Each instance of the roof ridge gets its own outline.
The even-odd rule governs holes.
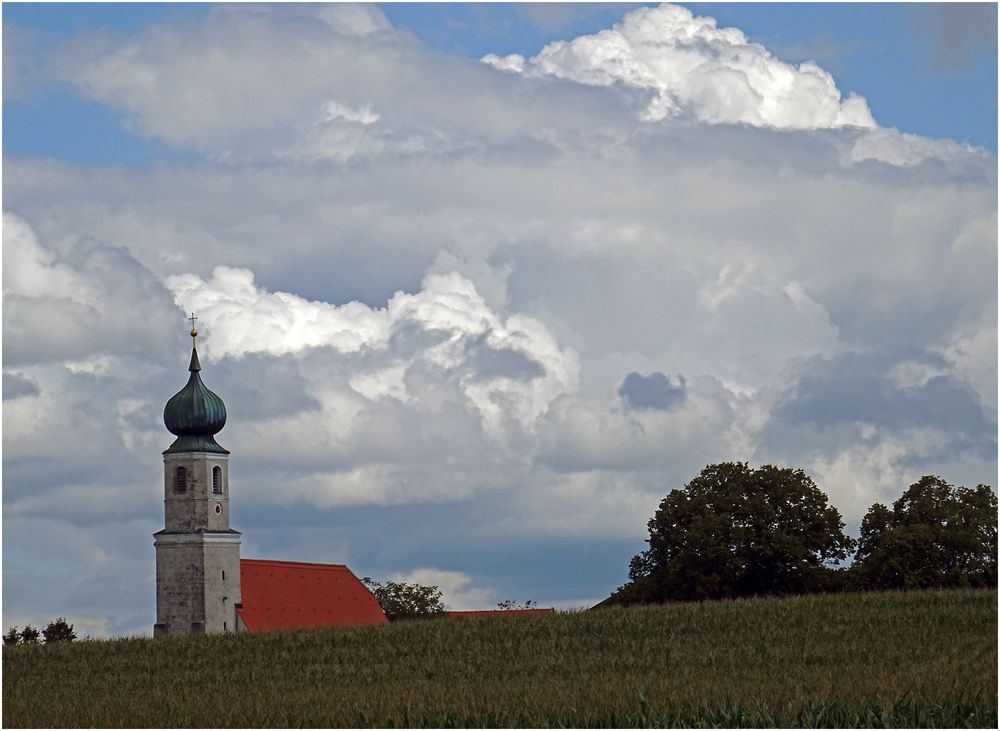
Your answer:
[[[344,564],[338,564],[294,561],[267,559],[260,559],[240,558],[241,564],[245,562],[255,564],[265,564],[309,567],[326,568],[334,568],[351,570]]]

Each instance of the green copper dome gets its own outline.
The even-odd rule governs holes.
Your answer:
[[[221,398],[205,386],[200,377],[200,365],[196,349],[193,348],[189,370],[191,374],[187,383],[183,389],[169,399],[164,410],[164,422],[167,429],[179,438],[163,453],[192,452],[212,452],[230,454],[214,440],[214,435],[224,428],[226,421],[226,408]]]

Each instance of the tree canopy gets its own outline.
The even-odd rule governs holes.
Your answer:
[[[57,619],[49,623],[47,627],[41,631],[46,644],[65,642],[71,642],[75,640],[76,636],[73,625],[68,623],[64,617],[58,617]]]
[[[989,486],[981,484],[974,488],[954,487],[939,477],[925,476],[909,487],[891,508],[879,503],[872,505],[862,522],[855,562],[852,568],[853,587],[871,589],[918,588],[969,586],[997,586],[997,496]]]
[[[425,586],[420,584],[389,581],[383,582],[375,581],[365,576],[362,580],[371,591],[390,620],[413,618],[443,613],[445,610],[440,589],[436,586]]]
[[[75,641],[76,637],[73,625],[68,623],[64,617],[59,617],[51,622],[40,632],[29,624],[22,630],[12,626],[3,636],[3,644],[9,646],[23,644],[38,644],[40,635],[46,644]]]
[[[20,633],[20,644],[37,644],[40,634],[37,629],[30,625],[26,625]]]
[[[700,600],[768,594],[803,593],[831,588],[834,580],[831,564],[845,560],[855,543],[843,532],[844,524],[837,509],[828,504],[827,497],[803,471],[766,465],[753,470],[744,462],[710,464],[682,489],[674,489],[663,499],[649,523],[649,549],[631,559],[628,582],[610,599],[611,603],[657,602],[669,600]]]
[[[498,609],[504,611],[520,610],[537,609],[537,603],[532,600],[528,600],[522,603],[515,600],[508,600],[500,601],[497,605]]]

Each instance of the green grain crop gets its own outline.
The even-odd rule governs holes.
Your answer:
[[[812,596],[623,608],[488,620],[445,620],[402,622],[380,627],[282,633],[76,642],[68,645],[3,648],[3,726],[8,727],[620,727],[997,727],[997,592],[970,590]]]

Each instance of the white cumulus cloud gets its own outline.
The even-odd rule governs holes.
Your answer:
[[[950,162],[972,161],[977,158],[988,159],[988,154],[969,145],[946,139],[931,139],[913,134],[901,132],[893,128],[880,128],[863,131],[847,148],[842,159],[848,165],[870,160],[901,167],[917,165],[927,160],[937,159]]]
[[[375,309],[356,301],[341,305],[312,301],[286,292],[268,292],[256,285],[252,271],[218,265],[208,282],[193,274],[168,277],[165,284],[173,291],[177,304],[212,324],[205,332],[204,353],[209,357],[237,357],[252,353],[279,355],[300,353],[311,348],[328,347],[345,354],[383,354],[390,363],[381,364],[375,372],[356,375],[352,381],[356,391],[376,399],[388,394],[405,397],[405,370],[418,361],[456,380],[488,429],[498,432],[509,417],[529,429],[557,397],[576,389],[579,367],[574,351],[561,348],[543,322],[518,312],[506,317],[492,310],[469,280],[456,273],[430,274],[424,278],[421,291],[414,294],[398,292],[389,299],[385,308]]]
[[[738,123],[779,128],[819,129],[850,126],[871,128],[877,126],[863,97],[851,94],[845,100],[831,75],[812,61],[794,65],[785,63],[736,28],[718,28],[714,18],[695,15],[684,7],[665,4],[658,7],[634,9],[611,28],[567,41],[551,42],[530,60],[516,54],[502,57],[490,53],[481,60],[502,70],[535,76],[550,75],[589,85],[608,86],[618,84],[648,92],[650,97],[643,114],[646,119],[655,120],[688,115],[707,123]]]

